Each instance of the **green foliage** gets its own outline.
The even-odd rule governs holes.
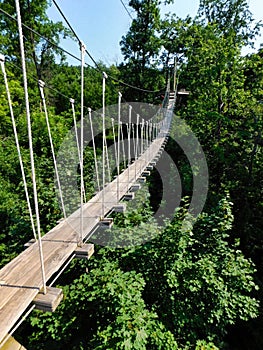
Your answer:
[[[211,341],[220,346],[229,324],[235,323],[238,319],[245,320],[257,317],[258,301],[251,295],[257,288],[253,278],[255,270],[252,262],[244,257],[239,249],[237,241],[231,248],[228,242],[232,226],[233,216],[231,210],[231,203],[226,199],[222,199],[217,208],[210,214],[204,213],[197,221],[194,227],[187,223],[188,217],[187,211],[183,209],[178,210],[172,223],[167,223],[166,228],[151,241],[137,248],[127,248],[116,251],[109,248],[101,248],[91,260],[89,273],[82,275],[64,288],[65,299],[54,314],[35,313],[31,318],[33,334],[29,348],[40,349],[60,349],[70,344],[71,348],[101,349],[187,349],[194,346],[198,349],[218,349]],[[151,224],[139,228],[146,231],[152,230]]]
[[[145,0],[141,1],[137,0],[130,0],[129,5],[136,11],[136,17],[132,22],[131,26],[127,34],[123,36],[120,44],[124,59],[128,63],[120,65],[122,79],[129,84],[142,89],[140,92],[126,87],[124,91],[124,98],[130,101],[144,101],[151,102],[156,99],[156,95],[144,95],[143,90],[147,89],[153,91],[164,90],[165,84],[162,72],[155,68],[158,63],[158,56],[162,44],[157,32],[160,26],[160,0]]]
[[[248,294],[258,288],[253,279],[254,268],[252,262],[246,259],[237,247],[230,248],[227,242],[233,219],[230,204],[226,200],[222,200],[215,212],[210,215],[203,213],[192,230],[181,228],[182,233],[178,242],[175,260],[166,274],[168,285],[170,289],[170,300],[175,325],[179,326],[179,334],[189,338],[204,335],[210,339],[214,339],[215,335],[219,336],[225,332],[227,324],[233,324],[237,318],[246,320],[257,316],[258,301]],[[185,334],[185,327],[193,329],[195,333]]]
[[[82,346],[86,349],[146,349],[149,342],[153,349],[159,349],[167,342],[171,349],[176,349],[177,347],[172,335],[163,325],[158,323],[158,319],[156,314],[147,310],[141,294],[145,283],[142,277],[134,271],[123,273],[114,262],[101,261],[99,268],[94,269],[88,274],[83,275],[70,286],[64,288],[65,299],[55,314],[50,316],[38,314],[31,318],[31,324],[39,330],[34,333],[32,347],[36,349],[42,349],[44,340],[47,336],[51,338],[46,345],[50,349],[61,349],[68,345],[73,349],[78,349]],[[76,338],[76,331],[79,336]]]
[[[204,23],[212,23],[217,25],[219,33],[228,36],[234,34],[236,38],[235,43],[239,42],[240,45],[251,43],[255,35],[258,34],[260,27],[260,23],[256,23],[254,26],[254,20],[252,14],[249,10],[249,6],[247,0],[236,0],[229,2],[209,0],[201,0],[200,3],[198,14],[200,18],[204,19]]]
[[[197,341],[195,350],[219,350],[214,344],[210,342],[208,344],[206,341],[200,340],[198,341]]]
[[[138,65],[138,69],[143,71],[146,65],[149,65],[151,60],[157,55],[160,49],[160,42],[156,35],[155,35],[159,25],[160,17],[159,0],[145,0],[141,1],[137,0],[132,0],[128,3],[136,12],[137,18],[133,20],[130,28],[126,36],[122,38],[120,45],[122,46],[122,51],[125,60],[130,60],[134,65]]]

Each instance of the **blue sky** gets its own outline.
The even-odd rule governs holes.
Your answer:
[[[131,19],[122,4],[120,0],[55,0],[80,38],[85,44],[87,48],[96,61],[102,60],[105,64],[120,63],[122,60],[119,44],[121,38],[128,30],[131,23]],[[169,12],[175,13],[180,17],[184,18],[188,14],[194,16],[197,12],[199,0],[175,0],[174,5],[166,6],[162,13]],[[250,11],[252,12],[256,20],[263,20],[263,0],[249,0]],[[60,43],[63,47],[75,55],[79,57],[79,48],[77,43],[71,40],[67,40]],[[56,21],[64,21],[54,5],[52,5],[48,11],[49,18]],[[256,41],[256,47],[258,48],[260,43],[263,42],[263,36]],[[131,10],[128,6],[128,0],[123,0],[132,14]],[[74,60],[70,59],[69,62],[75,64]],[[86,62],[91,63],[87,57]]]

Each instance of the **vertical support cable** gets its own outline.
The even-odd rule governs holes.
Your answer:
[[[28,192],[27,183],[24,168],[19,142],[18,137],[15,120],[13,110],[9,88],[5,68],[5,57],[2,55],[0,55],[0,62],[5,84],[8,101],[10,112],[12,124],[13,128],[18,155],[20,166],[23,181],[26,198],[29,212],[32,229],[35,241],[37,239],[35,227],[31,205]]]
[[[130,172],[131,156],[131,119],[132,107],[133,106],[129,105],[129,111],[128,128],[128,185],[130,181]]]
[[[153,139],[152,135],[153,136],[152,134],[153,130],[153,125],[152,121],[153,120],[149,121],[149,127],[150,127],[149,131],[149,135],[150,145],[152,152],[149,153],[149,157],[150,157],[149,161],[153,160],[152,159],[152,154],[153,150],[152,145]]]
[[[94,159],[95,167],[96,177],[97,181],[98,191],[100,191],[100,185],[99,178],[98,167],[97,160],[96,149],[94,135],[92,119],[91,112],[91,108],[88,108],[89,118],[91,128],[91,132],[93,148]]]
[[[160,138],[160,126],[161,122],[158,122],[157,125],[157,138]]]
[[[75,100],[71,98],[70,97],[70,101],[72,109],[73,119],[75,135],[77,147],[78,156],[79,160],[79,164],[81,164],[81,159],[80,144],[78,134],[76,118],[75,107]],[[83,189],[83,194],[85,202],[86,202],[86,200],[85,185]]]
[[[145,129],[146,137],[146,150],[147,148],[146,160],[148,163],[149,155],[149,121],[146,121],[146,131]]]
[[[149,145],[149,121],[146,121],[145,133],[146,139],[146,146],[148,149]]]
[[[144,139],[144,119],[142,119],[141,128],[141,154],[143,153],[144,147],[144,141],[143,143]]]
[[[21,57],[23,76],[24,87],[25,97],[25,102],[27,119],[28,133],[30,154],[31,166],[32,179],[33,185],[34,198],[37,229],[38,242],[40,261],[42,278],[43,286],[43,292],[45,295],[47,291],[46,288],[46,283],[44,263],[42,244],[41,237],[40,223],[39,214],[38,201],[36,181],[35,167],[34,162],[33,147],[31,126],[31,122],[29,101],[27,83],[27,77],[25,57],[23,37],[21,17],[19,0],[15,0],[16,5],[17,19],[19,34]]]
[[[81,179],[80,190],[80,230],[78,240],[78,244],[82,245],[83,235],[83,204],[84,186],[84,154],[84,121],[84,76],[85,54],[85,49],[86,51],[85,45],[81,42],[80,41],[81,61],[81,127],[80,148],[80,175]]]
[[[108,149],[106,137],[105,138],[105,149],[106,161],[107,167],[108,177],[108,181],[111,182],[111,176],[110,165],[109,160]]]
[[[147,161],[148,145],[148,139],[147,135],[148,125],[148,121],[145,121],[145,151],[146,149],[145,159]]]
[[[134,123],[132,123],[132,132],[133,146],[133,155],[135,159],[136,146],[135,145],[135,132]]]
[[[127,187],[127,192],[129,189],[129,180],[130,176],[129,161],[129,139],[128,141],[127,152],[127,172],[128,176]],[[129,127],[128,123],[125,123],[126,126],[127,138],[128,139],[129,128]]]
[[[75,135],[77,147],[78,154],[79,160],[79,162],[81,162],[80,149],[79,145],[79,141],[77,127],[76,119],[75,106],[75,100],[71,98],[70,97],[70,101],[72,109],[73,119]]]
[[[122,148],[123,158],[124,166],[126,169],[126,163],[125,148],[124,140],[123,127],[124,123],[120,122],[121,130],[121,136]]]
[[[114,145],[115,161],[116,167],[117,169],[117,149],[116,138],[115,131],[114,118],[111,118],[112,128],[113,135]]]
[[[45,98],[44,92],[44,88],[45,84],[43,81],[40,80],[38,81],[40,93],[44,109],[44,110],[46,121],[51,149],[52,156],[55,170],[56,178],[58,185],[59,192],[62,209],[63,213],[64,219],[66,219],[67,215],[66,215],[62,192],[59,175],[57,165],[55,154],[55,152],[52,138],[50,126],[48,115]]]
[[[104,213],[105,205],[104,201],[105,201],[104,191],[105,185],[105,149],[106,139],[105,120],[105,92],[107,75],[104,71],[103,73],[103,77],[102,94],[102,122],[103,136],[103,140],[102,145],[103,143],[102,150],[102,189],[102,217],[104,217]]]
[[[176,94],[176,81],[177,65],[177,56],[175,56],[174,59],[174,70],[173,85],[173,90]]]
[[[81,164],[81,158],[79,140],[77,126],[76,118],[75,107],[75,100],[71,98],[70,97],[70,101],[72,109],[73,119],[75,135],[77,147],[78,156],[79,160],[79,164]],[[83,189],[83,194],[85,202],[86,202],[86,200],[85,185]]]
[[[119,91],[118,96],[118,127],[117,144],[117,180],[117,200],[121,199],[120,198],[119,185],[120,165],[120,133],[121,115],[121,101],[122,95]]]
[[[139,140],[139,114],[137,114],[136,125],[136,145],[135,158],[137,161],[138,156]]]
[[[136,127],[136,146],[135,157],[135,161],[137,161],[138,157],[139,140],[139,114],[137,114]],[[136,169],[135,167],[136,175],[137,177],[137,169],[136,171],[137,166],[137,162],[135,163],[136,165]]]
[[[144,137],[144,119],[142,119],[141,128],[141,157],[143,153],[143,143],[144,139],[143,141]],[[142,171],[142,160],[141,158],[140,171],[141,173]]]

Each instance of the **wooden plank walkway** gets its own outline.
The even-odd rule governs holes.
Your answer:
[[[37,241],[24,251],[0,270],[0,347],[3,345],[9,333],[23,315],[26,310],[32,305],[32,301],[43,287]],[[155,139],[147,150],[116,179],[109,184],[88,202],[83,205],[83,227],[82,238],[87,237],[98,224],[101,217],[106,216],[109,211],[119,202],[132,185],[134,185],[141,174],[158,153],[165,140],[166,133],[163,133],[162,137]],[[50,231],[42,237],[42,241],[46,279],[48,281],[54,274],[58,272],[72,255],[78,246],[80,228],[82,228],[79,209],[66,219],[61,222]],[[104,197],[104,205],[101,204]]]

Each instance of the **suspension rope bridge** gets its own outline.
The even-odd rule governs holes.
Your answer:
[[[122,212],[126,209],[123,200],[131,200],[134,196],[134,189],[139,182],[143,182],[160,157],[168,138],[174,107],[176,92],[170,92],[168,84],[163,106],[157,116],[143,119],[130,105],[123,116],[121,107],[122,95],[118,94],[117,123],[111,117],[111,129],[113,136],[113,158],[116,175],[114,179],[110,167],[111,160],[106,135],[106,129],[105,89],[108,74],[102,73],[102,159],[99,163],[95,139],[92,112],[88,108],[88,119],[84,114],[84,70],[86,49],[84,44],[80,44],[81,58],[81,98],[80,127],[77,126],[74,98],[68,99],[72,109],[74,135],[77,148],[77,158],[80,171],[79,204],[77,209],[69,213],[66,207],[62,184],[49,123],[49,117],[45,99],[45,82],[38,81],[41,100],[45,116],[55,172],[56,181],[63,217],[57,225],[43,236],[41,236],[32,137],[29,99],[27,89],[26,61],[23,40],[22,25],[18,0],[16,0],[17,18],[18,23],[26,109],[33,188],[34,207],[35,219],[33,213],[33,209],[29,199],[28,187],[21,153],[15,119],[5,66],[5,57],[0,54],[0,63],[3,76],[24,186],[33,233],[33,238],[29,243],[27,248],[0,270],[0,348],[4,345],[26,316],[35,308],[41,309],[45,311],[54,311],[63,297],[61,289],[51,287],[73,258],[88,258],[94,253],[94,245],[88,242],[97,228],[102,227],[110,228],[113,220],[107,216],[112,212]],[[86,201],[84,178],[84,126],[85,118],[89,120],[91,135],[97,193],[90,200]],[[132,118],[133,111],[137,116]],[[102,175],[100,176],[99,167]]]

